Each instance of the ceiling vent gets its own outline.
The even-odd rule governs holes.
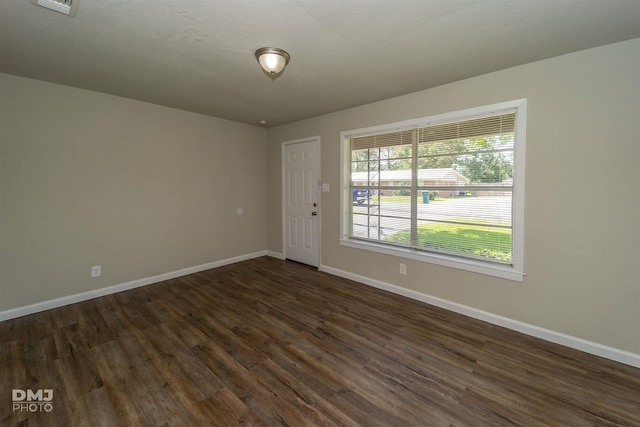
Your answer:
[[[75,16],[78,2],[80,0],[31,0],[31,3],[69,16]]]

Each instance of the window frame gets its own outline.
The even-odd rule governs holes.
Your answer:
[[[527,98],[519,99],[420,118],[350,130],[340,132],[341,154],[341,174],[340,179],[342,190],[340,205],[341,218],[339,245],[385,254],[492,276],[519,282],[524,281],[524,212]],[[350,238],[352,198],[351,189],[351,138],[371,134],[406,130],[455,121],[462,121],[508,109],[514,109],[516,113],[515,123],[516,131],[514,146],[514,162],[512,212],[512,238],[513,252],[511,265],[499,264],[446,254],[441,254],[418,249],[395,246],[391,244],[354,239]]]

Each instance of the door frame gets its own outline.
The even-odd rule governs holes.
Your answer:
[[[322,208],[321,197],[321,164],[320,160],[321,154],[321,139],[319,135],[310,137],[287,141],[281,143],[281,216],[282,238],[281,242],[282,248],[283,259],[287,259],[286,248],[287,237],[286,216],[286,202],[285,198],[286,190],[285,159],[285,151],[287,146],[302,143],[311,142],[317,144],[318,154],[315,166],[317,170],[317,177],[318,181],[316,186],[317,202],[317,242],[318,246],[316,263],[318,268],[320,267],[321,253],[321,238],[322,234],[321,227]]]

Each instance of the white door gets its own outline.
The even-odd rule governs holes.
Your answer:
[[[283,231],[285,258],[318,267],[319,263],[319,238],[318,179],[320,163],[320,140],[316,139],[287,143],[283,144]]]

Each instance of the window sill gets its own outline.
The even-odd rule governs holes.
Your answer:
[[[519,282],[523,282],[525,274],[510,266],[499,265],[450,256],[429,253],[406,248],[392,247],[386,245],[349,239],[339,239],[339,244],[343,246],[375,252],[418,261],[430,263],[496,277]]]

